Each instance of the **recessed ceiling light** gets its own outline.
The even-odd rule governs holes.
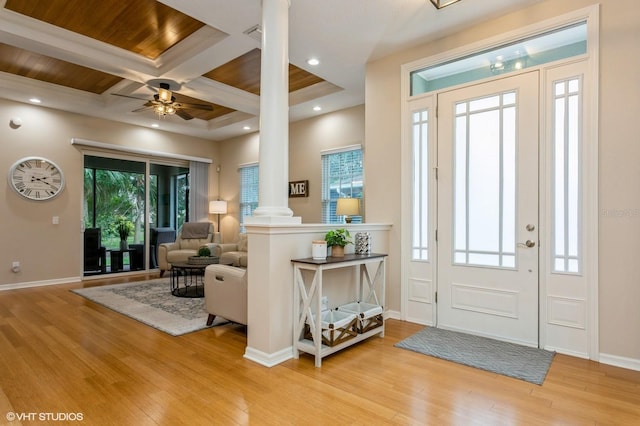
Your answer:
[[[313,109],[315,111],[320,111],[323,109],[319,106],[314,106]]]
[[[151,127],[155,128],[159,128],[160,127],[159,124],[155,123],[151,124]]]
[[[320,65],[318,64],[320,63],[319,60],[317,58],[311,58],[307,60],[307,63],[312,66]]]
[[[33,103],[37,103],[37,104],[41,103],[41,100],[37,98],[30,98],[29,101]]]
[[[246,125],[244,127],[243,125],[243,130],[250,130],[251,128],[250,126]]]

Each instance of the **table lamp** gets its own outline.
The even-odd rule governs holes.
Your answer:
[[[345,222],[349,223],[353,222],[351,216],[360,215],[360,200],[356,198],[338,198],[337,202],[336,211],[336,215],[341,216],[345,216]]]
[[[209,213],[212,214],[217,214],[218,216],[218,223],[217,232],[221,232],[220,229],[220,214],[226,214],[227,212],[227,202],[223,200],[213,200],[215,201],[210,201],[209,206]]]

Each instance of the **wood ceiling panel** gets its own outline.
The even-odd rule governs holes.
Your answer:
[[[151,59],[155,59],[167,50],[205,25],[205,24],[154,0],[138,0],[132,1],[108,0],[7,0],[5,8],[16,12],[139,54]]]
[[[80,90],[97,94],[101,94],[122,80],[122,78],[102,72],[42,55],[4,44],[0,43],[0,71]]]
[[[219,67],[214,69],[203,75],[205,77],[251,93],[258,95],[260,94],[261,49],[253,49],[253,50]],[[324,81],[323,79],[300,68],[289,63],[289,93]]]

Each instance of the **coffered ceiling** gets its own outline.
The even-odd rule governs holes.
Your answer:
[[[258,129],[260,85],[260,42],[261,0],[0,0],[0,97],[24,103],[35,97],[41,100],[42,106],[144,126],[159,124],[161,130],[220,140]],[[395,51],[441,37],[447,33],[540,0],[510,0],[506,9],[503,0],[463,0],[438,12],[427,0],[291,0],[289,65],[290,117],[292,121],[364,103],[364,76],[365,64]],[[158,117],[149,105],[161,83],[167,83],[178,103],[204,105],[205,109],[186,109],[187,114]],[[313,57],[320,59],[320,65],[311,66],[306,61]],[[312,110],[314,106],[321,106],[321,112]]]

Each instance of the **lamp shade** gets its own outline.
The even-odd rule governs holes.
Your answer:
[[[223,200],[213,200],[215,201],[210,201],[209,206],[209,213],[212,214],[226,214],[227,212],[227,202]]]
[[[356,216],[360,214],[360,200],[356,198],[338,198],[337,202],[336,211],[336,215],[341,216]]]

